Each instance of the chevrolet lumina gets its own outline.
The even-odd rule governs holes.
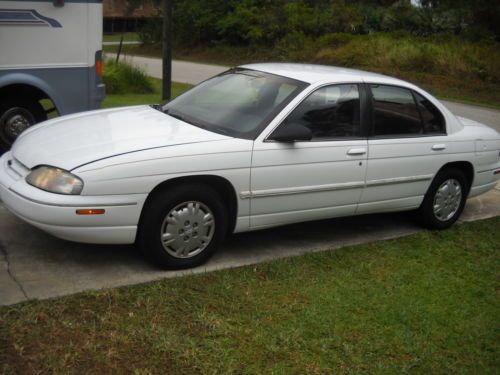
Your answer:
[[[53,119],[26,130],[0,160],[0,195],[6,207],[23,220],[60,238],[87,243],[136,244],[162,268],[191,268],[207,260],[227,234],[311,220],[393,211],[414,210],[422,223],[431,228],[447,228],[455,222],[463,210],[466,199],[486,192],[494,187],[500,175],[500,137],[497,131],[479,123],[455,116],[430,94],[409,83],[382,75],[333,67],[295,64],[254,64],[237,67],[204,82],[163,106],[140,106],[100,110]]]

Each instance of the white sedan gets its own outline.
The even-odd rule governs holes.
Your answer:
[[[235,68],[206,81],[163,106],[140,106],[95,111],[57,118],[28,129],[18,139],[11,150],[0,158],[0,196],[7,208],[22,219],[60,238],[89,243],[127,244],[135,243],[160,266],[166,268],[192,267],[206,261],[228,233],[242,232],[303,221],[380,212],[415,210],[422,223],[431,228],[448,228],[460,216],[467,198],[484,193],[493,188],[500,175],[500,136],[495,130],[473,121],[455,117],[438,100],[412,84],[382,75],[333,67],[295,64],[254,64]]]

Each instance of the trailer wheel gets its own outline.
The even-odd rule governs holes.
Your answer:
[[[25,130],[36,123],[46,120],[47,116],[43,108],[38,101],[18,98],[8,98],[0,103],[0,153],[9,150],[17,137]]]

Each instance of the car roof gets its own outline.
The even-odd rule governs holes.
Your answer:
[[[340,67],[311,64],[287,63],[258,63],[256,64],[250,64],[239,66],[241,68],[261,71],[298,80],[312,84],[319,82],[343,82],[347,81],[358,82],[376,82],[408,86],[412,85],[407,82],[391,77],[380,74],[359,70]]]

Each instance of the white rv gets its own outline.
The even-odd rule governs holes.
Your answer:
[[[8,149],[18,135],[29,126],[47,119],[48,113],[55,111],[61,115],[98,108],[104,96],[104,85],[101,78],[102,70],[102,0],[20,0],[14,1],[0,0],[0,152]]]

